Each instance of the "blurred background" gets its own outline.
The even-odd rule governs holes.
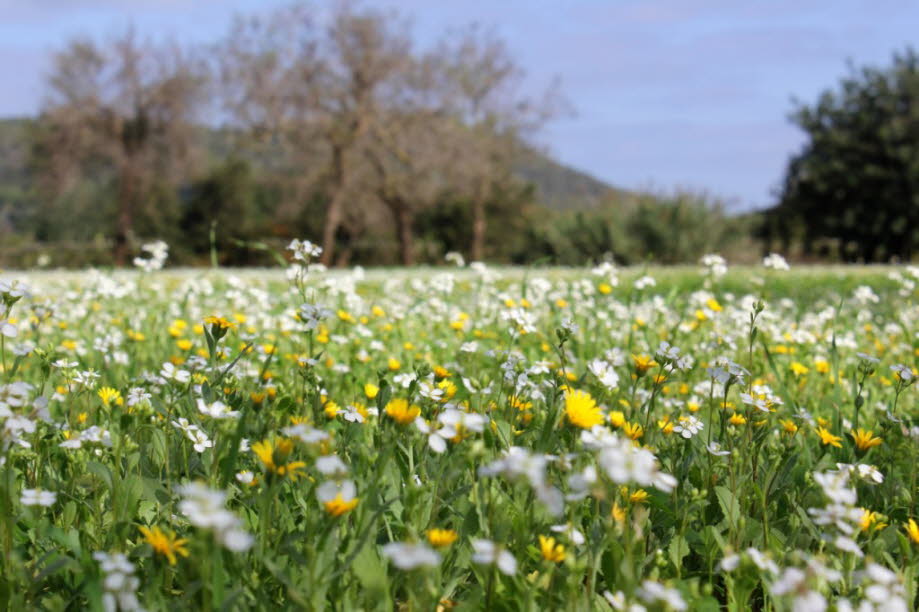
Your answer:
[[[613,258],[617,263],[689,263],[712,251],[740,264],[774,251],[798,261],[888,262],[910,260],[919,248],[919,59],[915,51],[919,3],[908,1],[789,1],[667,0],[282,2],[271,0],[1,0],[0,34],[0,263],[2,267],[128,265],[143,243],[160,238],[170,244],[170,263],[181,265],[267,265],[292,237],[309,239],[324,247],[323,262],[329,266],[439,264],[448,252],[495,263],[579,265]]]

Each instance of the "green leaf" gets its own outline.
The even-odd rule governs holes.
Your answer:
[[[690,552],[688,542],[684,536],[680,535],[675,535],[672,539],[668,551],[669,553],[669,557],[675,568],[680,568],[682,565],[682,561]]]
[[[739,521],[741,512],[739,503],[731,490],[723,486],[716,486],[715,491],[721,509],[728,524],[735,527],[737,526]]]

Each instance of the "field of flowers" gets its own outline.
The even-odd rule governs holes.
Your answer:
[[[208,610],[262,609],[415,610],[915,610],[919,543],[914,361],[919,353],[918,268],[789,269],[778,256],[759,266],[727,271],[722,259],[709,255],[698,268],[622,270],[610,264],[584,269],[493,269],[478,265],[415,271],[325,271],[309,265],[316,247],[295,240],[289,269],[274,271],[158,271],[166,250],[152,245],[137,271],[0,274],[0,550],[0,603],[3,609]]]

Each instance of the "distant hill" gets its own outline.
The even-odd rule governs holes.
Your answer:
[[[631,193],[612,186],[583,172],[567,166],[536,150],[530,150],[520,156],[514,167],[520,177],[534,185],[538,203],[555,210],[587,209],[596,207],[604,202],[628,200]],[[26,188],[25,166],[28,152],[27,133],[31,120],[26,118],[0,119],[0,198],[7,194]],[[210,150],[215,157],[220,157],[225,153],[226,139],[208,129],[203,135]]]

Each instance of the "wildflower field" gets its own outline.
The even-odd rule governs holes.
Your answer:
[[[326,271],[308,266],[316,248],[294,241],[288,270],[134,271],[0,274],[0,451],[0,603],[3,609],[207,610],[264,609],[409,610],[915,610],[919,543],[914,361],[919,350],[918,268],[787,268],[780,258],[728,271],[717,256],[687,268],[493,269],[478,265],[428,270]]]

